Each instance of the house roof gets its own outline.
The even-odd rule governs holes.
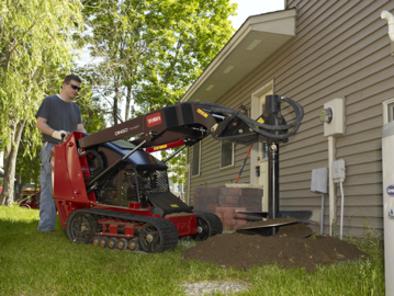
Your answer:
[[[189,88],[181,100],[182,101],[215,101],[230,89],[246,75],[268,58],[273,53],[295,35],[295,26],[296,10],[292,9],[251,16],[242,25],[209,65],[202,74]]]

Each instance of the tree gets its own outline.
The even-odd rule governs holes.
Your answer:
[[[192,81],[194,81],[231,36],[233,29],[228,18],[234,11],[236,5],[231,5],[228,0],[125,0],[121,1],[103,0],[83,0],[85,20],[91,29],[91,33],[87,38],[90,45],[91,55],[100,59],[96,69],[97,92],[110,103],[112,123],[119,123],[120,113],[120,106],[124,106],[123,119],[128,119],[133,112],[131,105],[138,105],[136,109],[144,112],[174,103],[180,98]]]
[[[99,59],[95,70],[97,83],[95,91],[109,107],[111,120],[113,124],[119,123],[120,119],[126,120],[130,117],[160,108],[166,105],[176,103],[181,97],[189,86],[201,73],[232,35],[233,29],[228,18],[234,13],[236,6],[228,0],[117,0],[84,0],[84,15],[91,32],[87,38],[92,56]],[[176,173],[172,174],[174,181],[180,183],[184,181],[185,159],[185,154],[183,153],[170,161],[171,170]],[[122,105],[124,110],[123,117],[120,113]]]
[[[36,146],[40,144],[40,138],[35,125],[35,113],[45,94],[58,90],[62,76],[70,71],[72,56],[72,34],[79,32],[82,22],[80,2],[75,0],[64,1],[50,0],[0,0],[0,100],[1,112],[0,116],[1,144],[4,151],[4,183],[1,203],[8,204],[13,202],[16,162],[21,139],[23,134],[25,139],[29,139],[30,149],[32,153],[37,150]]]

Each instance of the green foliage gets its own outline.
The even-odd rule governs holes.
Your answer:
[[[48,234],[37,233],[38,211],[22,209],[18,207],[0,207],[0,266],[7,268],[0,268],[0,295],[156,295],[186,295],[181,286],[184,283],[219,280],[240,281],[249,284],[249,289],[241,294],[259,296],[272,295],[307,296],[311,295],[328,296],[341,295],[356,296],[384,295],[384,276],[382,246],[375,240],[363,240],[358,242],[370,256],[367,260],[322,267],[311,273],[301,269],[283,269],[276,266],[263,266],[245,270],[238,270],[195,261],[187,261],[182,258],[182,252],[187,246],[184,242],[176,250],[157,254],[146,254],[103,249],[89,245],[71,243],[59,228],[54,233]]]
[[[167,162],[167,166],[169,167],[168,172],[169,177],[170,181],[174,184],[183,184],[185,183],[186,173],[187,173],[186,168],[186,154],[185,150],[183,150]],[[161,159],[165,160],[166,159],[172,155],[176,150],[172,149],[169,151],[162,151],[161,154]]]
[[[87,38],[91,45],[91,56],[102,58],[96,69],[98,87],[105,88],[102,92],[104,96],[116,95],[117,91],[122,93],[120,97],[125,98],[130,95],[133,101],[145,111],[160,108],[165,105],[175,103],[181,96],[187,87],[198,76],[228,40],[233,30],[228,17],[234,13],[235,7],[229,0],[149,0],[143,1],[127,0],[123,1],[97,0],[83,0],[85,18],[92,32]],[[126,93],[129,86],[131,94]]]
[[[22,136],[21,143],[20,142],[19,152],[16,165],[17,175],[21,184],[32,183],[39,185],[40,162],[40,158],[39,155],[41,146],[37,145],[32,147],[31,142],[29,137]]]
[[[1,132],[0,136],[3,143],[8,143],[10,130],[17,121],[24,120],[29,122],[34,121],[34,115],[42,99],[48,92],[52,92],[54,88],[59,86],[59,76],[70,70],[71,54],[71,40],[69,34],[71,30],[75,31],[79,28],[75,25],[81,21],[79,12],[80,6],[78,1],[68,1],[64,3],[54,0],[45,1],[33,0],[20,0],[10,1],[2,0],[0,14],[0,105],[2,111],[0,117],[1,122],[0,126]],[[34,133],[35,129],[31,129],[31,140],[37,144],[38,134]]]
[[[99,63],[81,71],[86,81],[79,100],[85,126],[90,133],[103,128],[105,114],[102,110],[104,106],[110,105],[110,112],[113,123],[117,123],[119,117],[126,119],[140,112],[145,112],[175,103],[183,94],[192,81],[196,79],[232,34],[232,29],[228,16],[234,13],[235,5],[228,0],[148,0],[144,1],[128,0],[121,1],[101,0],[86,0],[81,2],[77,0],[64,1],[50,0],[0,0],[0,107],[2,111],[0,115],[0,148],[6,151],[6,159],[13,159],[18,153],[19,143],[21,143],[17,166],[22,179],[29,181],[38,177],[38,154],[41,137],[35,125],[35,113],[45,95],[57,93],[63,77],[71,71],[73,48],[89,42],[92,56],[99,58]],[[184,165],[182,163],[183,156],[170,162],[177,176],[183,176]],[[82,9],[87,25],[85,35],[81,34],[84,23],[81,13]],[[16,165],[11,160],[9,171]],[[121,109],[126,110],[122,117],[119,113]]]
[[[91,30],[86,38],[90,46],[91,56],[98,58],[98,62],[94,70],[96,87],[95,92],[110,111],[112,125],[118,123],[120,117],[124,120],[134,116],[158,109],[178,101],[192,82],[198,77],[232,35],[233,29],[228,18],[234,13],[236,5],[227,0],[147,0],[143,1],[133,0],[116,1],[108,0],[83,0],[85,20]],[[176,158],[170,162],[174,178],[179,182],[183,182],[185,165],[184,156]],[[125,109],[125,113],[120,116],[120,109]]]
[[[44,96],[50,93],[57,92],[62,76],[70,71],[71,67],[73,42],[71,33],[76,33],[81,29],[80,25],[83,21],[81,14],[81,5],[79,1],[73,0],[64,2],[55,0],[0,0],[0,109],[0,141],[5,153],[5,165],[6,185],[5,198],[12,199],[16,160],[22,136],[22,152],[18,160],[22,175],[31,174],[32,176],[37,173],[37,165],[36,154],[41,143],[39,133],[35,125],[35,113]]]

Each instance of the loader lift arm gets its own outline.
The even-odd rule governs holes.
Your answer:
[[[166,107],[158,111],[138,117],[85,137],[79,140],[79,146],[85,149],[103,143],[120,139],[127,139],[134,144],[146,149],[160,150],[184,145],[191,146],[211,134],[217,140],[226,140],[237,143],[248,144],[259,141],[266,142],[286,142],[288,138],[296,133],[303,117],[303,109],[298,103],[286,97],[268,96],[264,113],[255,121],[242,112],[216,104],[192,102],[182,103]],[[295,114],[293,122],[287,123],[281,113],[281,103],[287,103]]]

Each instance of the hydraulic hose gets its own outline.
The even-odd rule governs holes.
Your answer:
[[[218,104],[210,103],[197,103],[200,107],[206,111],[211,114],[219,114],[224,115],[224,118],[231,116],[236,117],[247,125],[250,129],[252,131],[259,135],[269,139],[276,140],[280,140],[284,141],[297,132],[299,128],[304,115],[303,109],[301,105],[293,100],[287,97],[281,97],[280,103],[286,102],[292,109],[295,115],[295,119],[291,121],[291,123],[273,125],[264,123],[258,123],[257,121],[250,118],[243,113],[226,107]]]

